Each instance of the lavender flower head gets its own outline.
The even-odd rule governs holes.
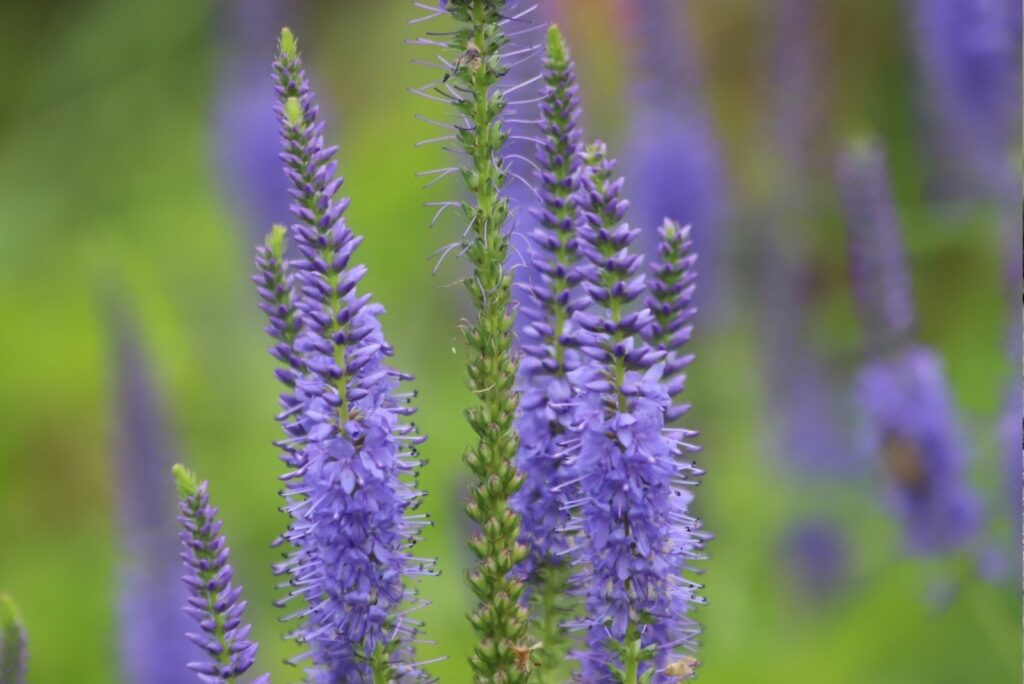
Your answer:
[[[378,318],[384,309],[356,289],[367,268],[348,263],[361,240],[348,229],[342,216],[349,201],[334,199],[343,181],[336,174],[335,148],[325,147],[314,95],[305,76],[293,35],[284,29],[275,66],[285,173],[292,185],[292,210],[297,222],[290,228],[301,257],[285,263],[280,229],[258,256],[260,294],[269,317],[268,333],[277,341],[272,352],[284,364],[277,374],[288,389],[282,398],[286,434],[283,459],[291,469],[285,476],[285,510],[293,520],[281,540],[292,548],[276,571],[289,574],[291,590],[281,604],[298,599],[303,605],[287,618],[298,621],[290,635],[309,649],[293,661],[312,660],[308,673],[316,682],[413,681],[427,677],[414,661],[413,642],[419,624],[407,614],[420,605],[404,579],[433,573],[433,560],[412,557],[410,550],[424,519],[409,514],[421,495],[412,485],[417,463],[415,446],[423,440],[403,418],[414,412],[398,385],[409,377],[384,365],[392,350],[383,336]]]
[[[848,221],[851,276],[857,301],[868,334],[870,358],[860,370],[856,380],[855,399],[863,414],[866,451],[877,455],[885,473],[890,501],[903,528],[910,551],[928,553],[948,551],[963,546],[977,529],[981,518],[978,500],[965,481],[966,454],[958,430],[956,413],[939,358],[932,351],[911,342],[910,335],[914,318],[907,265],[900,229],[889,189],[883,152],[877,148],[859,147],[840,158],[838,179]]]
[[[242,617],[247,604],[241,597],[242,588],[232,585],[233,571],[228,561],[229,551],[225,538],[220,534],[221,523],[217,518],[218,510],[210,504],[207,482],[200,483],[193,474],[180,465],[174,465],[173,472],[180,499],[182,555],[187,574],[182,579],[190,591],[184,611],[197,622],[201,632],[187,633],[188,638],[206,653],[208,660],[187,663],[187,667],[198,675],[199,679],[207,684],[228,684],[249,670],[253,663],[258,645],[247,638],[252,625],[242,624]],[[267,674],[255,679],[253,684],[265,684],[270,681]]]
[[[13,600],[8,595],[0,594],[0,682],[7,684],[24,684],[27,670],[27,634]]]
[[[586,648],[579,656],[583,682],[672,681],[664,669],[680,646],[692,647],[698,627],[688,615],[690,604],[704,602],[694,591],[700,587],[681,575],[699,555],[703,537],[699,522],[688,514],[693,478],[702,474],[693,463],[681,460],[682,453],[696,448],[685,441],[693,432],[665,428],[665,419],[673,409],[672,396],[682,377],[665,379],[666,360],[674,357],[666,350],[655,350],[641,337],[656,321],[650,310],[630,307],[648,288],[639,257],[629,251],[640,230],[622,222],[628,203],[619,196],[624,181],[613,177],[614,162],[607,158],[603,143],[588,148],[584,182],[586,224],[580,226],[580,252],[587,258],[583,286],[598,312],[576,312],[577,340],[589,362],[568,374],[578,396],[574,418],[580,436],[573,460],[579,491],[571,531],[577,532],[573,554],[576,585],[585,598],[585,617],[575,624],[586,631]]]
[[[916,0],[912,5],[917,47],[924,80],[930,97],[931,113],[937,125],[934,135],[941,140],[951,163],[961,164],[968,175],[968,186],[1007,201],[1017,200],[1019,191],[1015,161],[1020,155],[1019,139],[1021,124],[1021,44],[1022,8],[1018,0]]]
[[[856,302],[867,333],[869,346],[873,351],[907,340],[914,326],[914,312],[906,253],[891,192],[885,152],[882,148],[866,141],[852,147],[839,157],[837,165],[837,181],[849,228],[849,266]]]
[[[981,521],[981,502],[966,483],[967,455],[957,429],[957,419],[940,360],[934,353],[920,346],[909,346],[890,356],[874,359],[861,369],[856,382],[855,395],[866,419],[865,437],[869,451],[879,455],[885,472],[890,502],[904,530],[907,545],[911,551],[923,553],[945,552],[959,548],[972,539]]]

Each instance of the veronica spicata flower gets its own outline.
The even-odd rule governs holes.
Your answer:
[[[290,593],[281,603],[297,600],[303,604],[287,617],[298,622],[290,635],[309,649],[292,661],[312,660],[307,674],[316,682],[411,681],[427,678],[415,659],[413,640],[420,624],[408,614],[420,605],[405,579],[433,573],[433,560],[412,557],[411,548],[425,520],[409,513],[421,496],[414,486],[416,447],[423,439],[402,419],[414,412],[398,385],[409,378],[384,364],[392,352],[377,319],[384,309],[356,289],[367,268],[349,263],[361,240],[349,230],[342,216],[349,200],[336,198],[343,179],[336,175],[335,148],[324,146],[322,123],[291,32],[283,30],[274,67],[285,172],[292,186],[293,235],[300,257],[290,263],[284,259],[284,231],[276,229],[258,256],[260,296],[269,320],[268,332],[277,341],[271,352],[283,363],[277,375],[287,388],[281,399],[286,433],[283,459],[291,469],[285,476],[285,507],[293,522],[280,539],[292,548],[276,570],[289,575]]]
[[[187,574],[182,579],[190,591],[184,611],[196,621],[201,631],[185,635],[206,653],[208,660],[188,663],[187,667],[198,674],[200,680],[209,684],[228,684],[249,670],[253,663],[258,645],[247,638],[252,625],[242,624],[242,617],[247,604],[241,597],[242,589],[232,585],[233,571],[228,561],[229,551],[224,536],[220,535],[221,523],[217,518],[218,510],[210,504],[207,482],[198,482],[194,474],[175,464],[173,472],[180,499],[182,555]],[[254,684],[265,684],[270,681],[267,674],[254,679]]]
[[[7,684],[25,684],[25,678],[27,670],[27,634],[16,607],[12,599],[8,595],[0,594],[0,682]]]
[[[967,455],[959,433],[957,417],[940,359],[934,352],[912,341],[913,311],[906,257],[889,185],[884,153],[879,148],[860,146],[841,156],[837,167],[840,190],[846,210],[849,236],[851,278],[869,343],[869,358],[856,378],[855,396],[863,414],[866,447],[879,458],[885,474],[891,502],[904,529],[908,548],[918,552],[940,552],[958,548],[970,539],[980,523],[980,503],[965,481]]]
[[[520,312],[523,359],[519,371],[521,414],[518,423],[522,439],[516,463],[525,478],[522,488],[511,502],[522,518],[522,542],[531,550],[522,567],[530,587],[538,625],[537,639],[542,645],[542,667],[549,672],[563,663],[566,638],[561,625],[568,568],[563,555],[568,546],[563,529],[569,520],[561,488],[570,477],[565,443],[571,426],[572,401],[567,373],[579,364],[579,354],[572,346],[571,315],[586,305],[578,290],[581,275],[577,267],[579,245],[576,230],[579,219],[578,198],[582,160],[578,120],[580,113],[573,63],[561,33],[554,25],[549,29],[542,96],[537,182],[542,205],[534,211],[537,224],[530,234],[533,279],[521,286],[525,297]]]
[[[622,221],[629,203],[619,197],[623,181],[613,177],[614,162],[607,158],[604,144],[598,143],[587,149],[583,188],[585,223],[580,227],[581,253],[587,258],[583,288],[595,305],[594,312],[576,312],[574,321],[580,328],[576,338],[589,362],[568,374],[577,392],[575,416],[579,432],[573,463],[579,488],[571,530],[578,532],[574,539],[575,582],[585,601],[585,616],[575,624],[585,630],[586,650],[579,655],[583,682],[672,681],[664,670],[679,647],[691,647],[698,628],[688,615],[690,604],[704,601],[694,593],[700,586],[682,576],[699,555],[704,536],[687,509],[693,494],[687,489],[702,472],[681,456],[694,447],[685,441],[693,432],[666,428],[665,419],[673,404],[674,378],[665,379],[666,362],[676,358],[674,349],[655,350],[644,341],[643,333],[657,321],[651,311],[631,306],[648,288],[640,269],[642,258],[629,250],[639,231]]]

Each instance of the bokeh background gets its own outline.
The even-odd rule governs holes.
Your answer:
[[[931,684],[1021,680],[1019,475],[1006,466],[1005,423],[1019,467],[1020,296],[1019,147],[1015,134],[1001,149],[997,181],[978,173],[964,136],[950,131],[944,109],[966,101],[983,131],[996,106],[982,91],[1006,92],[1014,120],[1020,115],[1020,3],[931,0],[689,0],[669,3],[672,19],[646,26],[637,0],[542,0],[544,13],[562,23],[577,57],[588,135],[603,137],[640,179],[626,183],[647,230],[656,180],[644,168],[644,132],[677,130],[683,142],[668,191],[694,225],[702,251],[701,311],[694,341],[687,424],[701,431],[707,477],[698,494],[698,510],[718,538],[709,546],[701,682]],[[31,634],[31,683],[147,681],[124,651],[145,630],[168,633],[166,652],[189,652],[173,613],[178,599],[170,481],[164,464],[183,460],[212,482],[261,646],[257,667],[286,682],[298,678],[282,661],[294,651],[279,635],[270,542],[286,521],[277,510],[276,388],[250,277],[252,248],[273,221],[287,220],[270,100],[269,64],[279,26],[289,24],[300,39],[353,200],[349,224],[363,236],[368,286],[389,311],[385,321],[400,367],[417,375],[428,509],[436,520],[421,549],[439,557],[443,576],[423,584],[430,644],[421,649],[443,682],[469,682],[467,610],[463,448],[470,438],[460,412],[469,402],[457,323],[468,312],[453,259],[432,275],[431,253],[455,234],[422,203],[452,196],[452,184],[423,190],[419,171],[446,165],[442,149],[413,145],[434,133],[413,117],[431,106],[405,91],[433,77],[411,61],[432,55],[405,42],[425,29],[406,23],[425,12],[399,1],[9,0],[0,5],[0,588],[17,598]],[[967,546],[953,554],[911,555],[883,497],[885,470],[862,448],[849,394],[864,349],[847,279],[846,226],[834,181],[834,159],[847,140],[868,135],[887,147],[899,217],[907,240],[920,339],[943,358],[970,455],[969,483],[986,501],[986,524]],[[958,5],[1010,7],[989,34],[964,19],[927,34],[927,11]],[[159,681],[192,681],[182,669]],[[935,53],[948,43],[965,54]]]

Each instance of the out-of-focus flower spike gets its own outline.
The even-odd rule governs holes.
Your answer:
[[[956,412],[941,360],[933,351],[913,342],[911,334],[914,317],[910,293],[910,280],[902,236],[890,191],[884,152],[878,147],[860,144],[839,157],[837,178],[847,217],[851,275],[856,299],[867,334],[869,359],[858,372],[854,395],[863,416],[863,432],[866,450],[877,457],[885,474],[891,504],[905,532],[907,547],[915,553],[941,553],[960,548],[972,539],[980,526],[981,502],[966,482],[967,453],[960,432]]]
[[[361,681],[411,682],[429,680],[415,656],[414,645],[421,624],[409,615],[422,605],[411,582],[434,573],[434,561],[411,555],[424,521],[409,514],[422,496],[414,485],[419,462],[416,446],[424,440],[405,419],[414,411],[398,388],[409,376],[385,365],[392,352],[378,320],[384,309],[358,288],[367,268],[350,263],[361,241],[345,224],[346,198],[337,198],[343,179],[337,175],[336,148],[326,146],[315,96],[306,78],[294,34],[284,28],[274,66],[284,171],[291,184],[293,222],[291,232],[299,257],[284,261],[284,230],[276,228],[258,257],[257,283],[270,321],[268,332],[278,342],[288,393],[282,396],[282,420],[287,437],[280,441],[288,467],[283,494],[292,523],[279,540],[290,548],[275,571],[291,576],[281,605],[294,601],[302,603],[288,618],[296,623],[289,635],[306,648],[292,663],[308,662],[307,675],[314,682]]]
[[[512,504],[522,517],[522,542],[531,550],[521,568],[529,585],[538,642],[541,676],[545,677],[562,665],[568,640],[561,624],[565,614],[565,590],[569,571],[565,556],[568,543],[563,530],[570,518],[564,502],[571,497],[563,488],[572,477],[566,462],[565,440],[571,435],[571,391],[566,374],[580,364],[579,354],[572,346],[571,316],[584,307],[584,298],[580,297],[579,242],[576,232],[580,217],[578,205],[582,160],[581,135],[577,122],[580,112],[573,64],[565,41],[557,27],[549,27],[541,105],[540,143],[537,147],[538,168],[536,176],[541,202],[533,214],[537,224],[531,234],[533,281],[521,284],[522,304],[520,312],[523,359],[519,371],[522,413],[518,423],[522,439],[516,462],[525,479],[522,489],[513,497]]]
[[[639,47],[631,81],[633,87],[634,115],[630,124],[625,169],[631,183],[635,222],[641,226],[656,226],[666,215],[693,227],[693,239],[702,261],[702,284],[697,301],[705,305],[715,300],[714,317],[720,317],[725,308],[718,294],[725,286],[724,271],[719,265],[729,247],[728,226],[731,213],[727,173],[721,147],[704,99],[700,67],[688,26],[681,18],[689,8],[689,3],[676,0],[632,0],[636,15],[636,43]],[[643,253],[654,255],[656,248],[656,237],[653,231],[646,231],[640,239]]]
[[[0,594],[0,682],[7,684],[25,684],[28,658],[27,633],[13,599],[5,594]]]
[[[907,340],[912,333],[915,318],[907,260],[898,217],[892,195],[885,151],[871,141],[862,141],[851,146],[840,155],[837,164],[837,182],[846,217],[848,232],[849,267],[856,303],[865,326],[869,347],[875,351]]]
[[[110,362],[113,367],[114,400],[112,404],[113,460],[117,486],[117,503],[122,557],[119,564],[118,642],[121,673],[126,680],[160,684],[178,684],[181,670],[189,659],[188,647],[179,637],[187,628],[187,621],[179,609],[185,597],[184,589],[178,581],[179,563],[175,548],[174,512],[176,508],[173,493],[166,485],[166,474],[173,464],[176,447],[167,423],[167,416],[133,322],[117,300],[108,304],[111,336]]]
[[[217,517],[218,509],[211,505],[207,483],[198,481],[195,475],[180,465],[175,465],[172,470],[179,496],[182,550],[181,556],[186,570],[183,580],[190,593],[183,611],[197,622],[200,631],[186,634],[187,638],[205,652],[207,659],[188,663],[187,667],[207,684],[229,684],[248,671],[253,664],[258,645],[247,638],[252,626],[242,623],[246,602],[241,599],[242,588],[232,585],[233,571],[228,561],[229,551],[225,537],[220,534],[221,524]],[[268,681],[265,674],[259,681]]]
[[[859,371],[855,385],[855,397],[864,417],[863,435],[866,451],[877,456],[886,481],[887,497],[898,521],[903,527],[907,547],[911,552],[926,554],[947,553],[963,547],[974,538],[980,527],[982,512],[981,501],[967,482],[968,453],[963,442],[955,409],[940,358],[933,351],[918,345],[908,344],[899,350],[870,360]]]
[[[478,317],[465,327],[470,388],[479,403],[465,412],[477,439],[463,457],[476,479],[466,511],[481,531],[469,544],[478,561],[468,580],[479,602],[470,619],[478,638],[470,660],[476,682],[526,683],[530,676],[529,657],[525,660],[516,654],[529,652],[526,609],[520,604],[524,586],[515,567],[526,558],[527,548],[519,542],[520,517],[508,504],[523,481],[514,464],[519,444],[516,416],[518,397],[514,389],[518,360],[513,348],[513,311],[511,297],[513,275],[509,269],[511,247],[507,185],[515,174],[505,153],[511,137],[507,124],[508,112],[537,98],[525,92],[533,81],[508,82],[508,68],[539,49],[539,45],[513,46],[508,35],[527,27],[534,5],[513,0],[448,0],[443,9],[456,26],[450,34],[418,39],[411,43],[442,50],[435,81],[413,92],[431,101],[446,104],[461,125],[448,135],[460,160],[460,176],[471,196],[470,201],[444,204],[461,208],[468,223],[461,239],[461,250],[472,267],[472,275],[463,280]]]
[[[218,177],[231,209],[244,229],[246,249],[260,243],[268,224],[287,218],[289,201],[286,181],[281,177],[276,140],[276,121],[273,113],[274,93],[266,87],[266,47],[277,35],[285,12],[282,4],[272,0],[228,0],[218,4],[214,28],[219,56],[217,86],[212,115],[215,132],[211,149],[219,172]],[[302,13],[301,5],[288,6],[287,15],[293,18]]]
[[[919,64],[929,100],[928,107],[934,128],[929,134],[941,154],[937,168],[951,173],[960,188],[1019,206],[1020,174],[1022,7],[1018,0],[916,0],[910,4]]]

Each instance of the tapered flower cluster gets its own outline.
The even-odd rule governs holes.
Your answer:
[[[569,545],[562,531],[569,519],[561,489],[570,478],[565,441],[570,437],[572,418],[571,388],[566,374],[579,365],[579,354],[572,345],[571,315],[585,306],[585,299],[580,296],[579,242],[575,231],[579,216],[578,200],[582,162],[581,133],[577,123],[580,113],[574,69],[565,41],[556,26],[549,28],[542,97],[537,182],[541,203],[535,214],[537,225],[530,235],[533,280],[523,285],[521,349],[524,353],[519,374],[521,396],[519,425],[521,444],[516,463],[525,480],[512,502],[522,519],[522,541],[531,551],[521,567],[529,584],[538,622],[537,641],[543,644],[544,667],[555,668],[561,663],[565,638],[561,625],[568,568],[564,554]]]
[[[414,486],[416,447],[423,439],[404,418],[414,412],[398,385],[409,377],[385,365],[393,351],[384,338],[378,318],[384,309],[356,289],[367,268],[349,263],[361,240],[348,229],[342,216],[349,200],[336,198],[343,179],[336,175],[335,147],[325,147],[315,99],[304,72],[293,35],[285,29],[274,66],[285,171],[292,187],[293,237],[300,257],[286,261],[283,230],[276,228],[258,255],[256,279],[274,346],[270,352],[283,363],[277,374],[287,390],[282,396],[283,459],[290,468],[283,493],[292,523],[280,539],[291,548],[276,571],[288,575],[290,592],[280,603],[301,603],[289,617],[297,622],[290,635],[308,648],[292,662],[312,661],[307,674],[317,682],[416,681],[426,677],[415,661],[412,642],[419,624],[407,614],[420,605],[406,579],[433,573],[433,561],[411,557],[411,548],[424,521],[409,513],[421,496]]]
[[[589,362],[569,374],[577,393],[574,417],[579,433],[574,465],[579,484],[572,529],[578,532],[573,550],[577,587],[585,598],[585,615],[578,624],[585,630],[586,648],[580,655],[583,682],[672,681],[664,669],[671,664],[672,671],[690,665],[674,658],[675,648],[691,645],[698,628],[687,614],[692,603],[703,602],[694,591],[700,587],[682,575],[699,556],[705,536],[688,510],[694,478],[703,473],[682,455],[695,448],[685,440],[694,433],[665,427],[677,381],[664,376],[669,363],[682,358],[668,330],[682,330],[689,315],[685,307],[658,321],[650,309],[633,305],[647,289],[640,257],[630,251],[639,231],[623,221],[629,203],[620,197],[623,180],[613,176],[614,162],[607,157],[603,143],[587,148],[584,178],[584,224],[580,225],[581,252],[586,258],[583,288],[595,305],[595,312],[576,312],[577,338]],[[650,293],[656,300],[675,288],[665,283],[668,273],[682,273],[687,265],[678,263],[658,270],[661,286]],[[666,230],[664,253],[675,256],[681,246],[672,230]],[[654,349],[643,337],[653,326],[666,349]]]
[[[225,537],[220,534],[221,523],[217,518],[218,511],[210,502],[207,482],[197,482],[196,476],[177,464],[173,471],[180,499],[180,522],[183,529],[180,535],[183,549],[181,554],[186,570],[183,580],[190,591],[184,611],[196,621],[201,631],[185,635],[206,653],[207,660],[188,663],[188,668],[197,673],[200,680],[209,684],[227,684],[248,671],[253,664],[258,645],[247,638],[252,626],[241,622],[247,603],[241,599],[242,588],[232,585],[233,571],[228,561],[229,551]],[[260,684],[269,683],[269,675],[263,675],[253,682]]]
[[[6,595],[0,594],[0,682],[7,684],[24,684],[27,668],[27,635],[12,599]]]
[[[692,320],[697,311],[693,303],[697,274],[695,268],[697,256],[693,251],[690,226],[683,227],[667,217],[658,230],[658,246],[659,260],[651,265],[651,279],[646,304],[654,319],[644,332],[644,338],[653,348],[667,352],[663,376],[669,396],[675,398],[684,390],[685,370],[695,356],[683,352],[684,345],[690,340],[693,330]],[[685,404],[671,406],[666,412],[665,421],[671,423],[683,415],[690,407]]]
[[[926,553],[950,551],[965,544],[977,530],[980,520],[980,502],[965,480],[967,455],[960,437],[956,412],[939,358],[930,350],[914,342],[911,335],[914,316],[907,263],[900,229],[890,191],[884,151],[870,145],[849,150],[839,159],[838,180],[847,215],[851,275],[855,295],[867,334],[869,358],[856,377],[855,398],[863,414],[865,447],[879,458],[896,515],[902,524],[909,550]]]

